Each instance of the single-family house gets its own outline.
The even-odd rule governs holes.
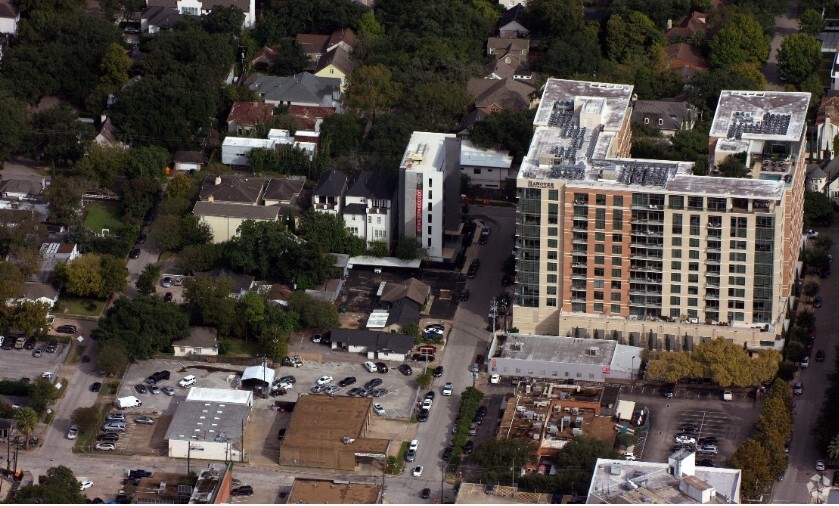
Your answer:
[[[495,55],[497,58],[504,55],[521,56],[527,56],[529,51],[530,43],[529,39],[513,38],[489,37],[487,41],[487,55]]]
[[[307,72],[303,72],[292,76],[284,77],[255,74],[246,79],[246,84],[249,88],[257,93],[263,102],[274,105],[296,105],[334,108],[340,112],[340,102],[342,97],[341,86],[341,78],[319,77]]]
[[[252,276],[231,272],[225,269],[214,269],[216,270],[195,273],[195,278],[208,277],[217,280],[223,278],[229,280],[232,284],[231,291],[228,295],[233,298],[240,299],[250,292],[258,289],[260,285],[255,282],[255,278]]]
[[[182,150],[175,153],[173,159],[174,170],[177,172],[195,172],[199,171],[203,168],[204,160],[204,154],[200,151],[190,151]]]
[[[532,81],[534,77],[530,64],[526,56],[505,55],[488,64],[485,68],[485,79],[512,79],[524,81]]]
[[[509,177],[513,160],[508,151],[480,148],[467,139],[461,140],[460,163],[461,174],[468,176],[471,185],[483,188],[500,190]]]
[[[341,215],[343,204],[343,197],[347,187],[347,176],[342,172],[332,169],[330,169],[322,173],[316,186],[313,192],[313,207],[315,211]]]
[[[254,70],[261,71],[267,71],[273,68],[279,60],[281,55],[278,51],[268,46],[264,46],[255,52],[251,60],[251,66]]]
[[[16,179],[12,178],[0,180],[0,198],[11,201],[30,201],[38,199],[47,185],[45,177],[39,180],[33,179]]]
[[[176,341],[172,343],[174,357],[186,357],[194,355],[203,356],[216,356],[219,354],[218,349],[218,331],[215,327],[199,326],[194,326],[189,328],[189,336],[184,339]]]
[[[106,117],[102,123],[96,137],[93,139],[99,146],[110,147],[127,148],[128,146],[120,140],[117,135],[118,133],[117,129],[109,117]]]
[[[498,36],[504,38],[510,39],[517,38],[525,38],[529,37],[530,31],[524,25],[525,10],[521,2],[507,9],[501,16],[498,23]]]
[[[140,15],[140,30],[144,33],[154,34],[164,30],[172,30],[181,19],[181,14],[176,8],[160,5],[154,5],[145,8]]]
[[[838,155],[834,148],[835,140],[839,134],[839,94],[835,93],[831,95],[823,98],[818,109],[816,121],[816,127],[819,155],[825,158],[833,159]]]
[[[431,294],[431,289],[429,285],[418,280],[412,277],[402,283],[397,283],[383,282],[380,286],[377,295],[380,302],[386,304],[391,304],[399,300],[406,299],[414,303],[420,308],[424,306],[428,301]]]
[[[256,102],[245,102],[240,101],[234,102],[227,119],[227,129],[229,133],[242,137],[250,137],[255,135],[260,128],[266,130],[270,128],[274,119],[274,106],[268,103]]]
[[[300,46],[304,54],[306,54],[313,66],[319,62],[322,56],[336,48],[341,48],[348,53],[352,51],[356,43],[356,33],[350,28],[341,28],[334,31],[331,35],[313,34],[298,34],[295,38],[296,43]]]
[[[477,123],[482,121],[486,118],[486,114],[482,111],[478,109],[474,109],[463,117],[457,128],[457,137],[461,139],[467,138],[473,126]]]
[[[47,282],[50,278],[57,264],[62,263],[66,263],[80,257],[80,252],[78,246],[74,244],[51,242],[49,243],[43,243],[39,249],[41,260],[39,279],[43,282]]]
[[[634,104],[631,120],[633,124],[645,124],[661,132],[664,136],[671,137],[678,131],[693,129],[696,122],[698,113],[695,107],[686,102],[662,100],[637,100]]]
[[[827,186],[827,174],[822,170],[818,164],[808,164],[806,168],[805,184],[805,188],[809,191],[824,193]]]
[[[146,0],[147,6],[152,7],[167,7],[175,9],[182,15],[201,16],[209,14],[213,8],[217,6],[226,7],[237,7],[244,13],[243,28],[253,28],[256,21],[256,0]]]
[[[839,53],[838,51],[834,57],[830,72],[830,86],[829,90],[832,92],[839,90]]]
[[[686,81],[693,77],[698,72],[703,72],[708,70],[708,64],[707,60],[695,46],[687,43],[674,43],[665,47],[665,60],[667,69],[678,71],[681,75],[683,80]]]
[[[340,79],[341,83],[341,92],[345,90],[346,79],[350,74],[354,68],[354,64],[350,57],[350,52],[346,50],[343,47],[339,46],[332,49],[320,57],[315,68],[314,75],[319,77],[336,78]]]
[[[196,201],[192,213],[199,217],[200,221],[208,225],[212,232],[214,243],[218,244],[229,240],[238,235],[238,230],[244,221],[278,221],[280,208],[276,206],[245,205],[202,201]]]
[[[0,0],[0,34],[15,36],[17,32],[17,27],[20,20],[20,14],[13,0]]]
[[[289,206],[294,204],[300,196],[305,183],[305,177],[301,176],[292,176],[288,177],[278,177],[269,179],[263,194],[264,204],[267,206]]]
[[[359,353],[364,354],[370,359],[374,359],[401,362],[405,360],[414,346],[414,337],[395,333],[364,330],[338,328],[330,332],[332,349],[346,350],[351,353]]]
[[[387,313],[387,318],[384,329],[390,331],[399,332],[403,326],[409,323],[413,323],[418,324],[421,317],[421,306],[406,298],[394,301],[391,305]]]
[[[266,178],[256,177],[228,176],[217,175],[205,177],[199,195],[199,200],[209,202],[243,204],[254,206],[262,204],[262,197],[265,184],[268,180]]]
[[[502,110],[513,111],[523,111],[531,108],[535,102],[533,95],[536,89],[529,85],[511,78],[501,79],[487,79],[473,78],[467,82],[467,93],[474,98],[474,107],[488,114]]]
[[[57,302],[59,297],[59,293],[50,283],[32,282],[28,282],[23,284],[23,292],[22,296],[18,301],[19,303],[26,301],[45,304],[51,309]]]
[[[839,205],[839,158],[832,158],[827,164],[822,167],[822,171],[826,174],[826,194],[834,203],[834,205]]]

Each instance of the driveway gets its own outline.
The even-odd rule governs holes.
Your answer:
[[[782,15],[775,17],[775,32],[771,41],[771,45],[769,57],[762,71],[766,79],[766,90],[783,90],[785,83],[780,80],[777,56],[784,37],[794,33],[798,33],[798,4],[796,0],[789,2],[788,11]]]
[[[826,357],[824,362],[812,361],[809,367],[799,372],[798,377],[804,385],[804,394],[794,397],[795,427],[796,435],[793,439],[788,457],[789,465],[784,481],[775,484],[772,496],[773,502],[807,503],[811,499],[807,486],[810,480],[815,474],[814,466],[817,459],[822,457],[824,449],[817,447],[810,435],[816,424],[828,384],[827,377],[832,370],[835,362],[836,345],[839,341],[835,329],[839,327],[839,312],[831,311],[829,303],[823,308],[816,310],[816,334],[818,338],[814,349],[824,350]],[[822,280],[819,294],[827,301],[839,301],[839,287],[835,276]],[[839,243],[839,222],[835,222],[830,228],[818,229],[821,234],[825,234],[835,243]],[[835,245],[831,251],[837,250]]]
[[[128,283],[125,290],[121,293],[132,298],[136,295],[136,283],[139,276],[143,270],[148,264],[157,262],[161,251],[156,246],[153,240],[148,233],[149,227],[144,227],[142,233],[146,234],[147,238],[144,244],[133,246],[140,248],[140,254],[139,258],[135,259],[128,258],[127,262],[127,266],[129,273]]]
[[[473,217],[478,217],[492,226],[493,232],[488,245],[472,247],[467,264],[474,258],[474,251],[482,263],[477,277],[468,281],[467,286],[471,293],[470,299],[459,304],[453,320],[452,329],[441,363],[445,371],[443,377],[435,379],[432,389],[438,393],[427,422],[418,424],[417,439],[421,442],[415,465],[425,466],[422,478],[413,478],[410,471],[413,465],[406,465],[402,475],[386,479],[385,501],[391,503],[417,503],[423,488],[432,488],[432,499],[438,498],[442,487],[447,500],[454,500],[454,493],[450,485],[442,483],[442,475],[444,463],[440,458],[451,437],[451,428],[459,408],[460,394],[465,388],[473,385],[476,380],[468,370],[477,354],[485,354],[490,340],[486,319],[491,298],[499,294],[503,289],[501,282],[501,265],[512,250],[515,208],[472,206],[471,211]],[[454,382],[454,395],[446,398],[438,394],[446,381]]]

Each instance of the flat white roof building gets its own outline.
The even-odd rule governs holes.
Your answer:
[[[508,151],[481,148],[476,146],[467,139],[461,140],[460,161],[461,173],[469,177],[471,184],[482,188],[501,189],[509,176],[513,158]]]

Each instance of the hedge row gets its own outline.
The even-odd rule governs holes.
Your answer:
[[[456,467],[463,453],[463,447],[467,442],[469,437],[468,432],[479,407],[483,399],[484,395],[481,391],[473,387],[468,387],[461,396],[461,401],[459,411],[460,419],[456,427],[452,442],[453,448],[448,460],[449,467]]]

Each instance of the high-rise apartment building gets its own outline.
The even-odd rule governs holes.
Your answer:
[[[534,121],[534,136],[519,173],[516,242],[517,270],[514,323],[520,332],[620,339],[628,344],[679,350],[720,336],[755,349],[781,347],[780,335],[796,276],[796,262],[801,248],[804,183],[805,118],[810,97],[809,93],[722,91],[710,133],[709,151],[713,169],[729,155],[745,156],[748,173],[744,178],[692,175],[692,163],[629,158],[633,86],[549,79]]]

